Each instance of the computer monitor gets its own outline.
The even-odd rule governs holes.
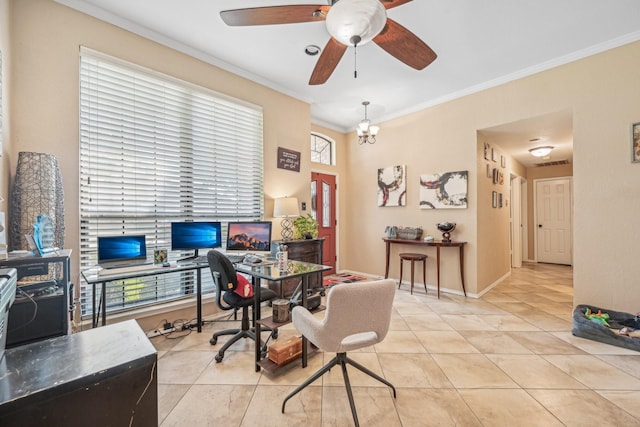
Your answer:
[[[222,247],[221,226],[221,222],[171,222],[171,250],[195,250],[194,257],[198,257],[198,249],[209,249]]]
[[[146,242],[145,235],[120,235],[116,236],[98,236],[97,240],[98,250],[98,264],[104,268],[114,268],[142,264],[146,263],[147,259]]]
[[[261,221],[257,222],[229,222],[227,232],[226,251],[237,251],[257,253],[262,252],[263,255],[268,255],[271,250],[271,239],[272,223],[268,221]]]

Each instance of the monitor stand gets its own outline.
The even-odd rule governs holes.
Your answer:
[[[199,257],[199,250],[197,249],[195,249],[195,251],[194,255],[179,259],[178,262],[181,262],[192,261]]]

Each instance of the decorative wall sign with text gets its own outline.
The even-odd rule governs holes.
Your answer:
[[[277,167],[281,169],[291,170],[298,172],[300,171],[300,159],[301,153],[296,151],[290,150],[280,147],[278,147],[277,154],[278,159]]]

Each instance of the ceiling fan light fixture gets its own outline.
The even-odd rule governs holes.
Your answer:
[[[552,146],[539,146],[541,147],[537,147],[529,149],[530,154],[534,156],[535,157],[544,157],[550,154],[550,152],[555,148]]]
[[[339,42],[346,46],[363,45],[370,41],[381,32],[385,25],[387,20],[386,9],[379,0],[340,0],[332,6],[328,13],[325,21],[327,29],[331,36]]]

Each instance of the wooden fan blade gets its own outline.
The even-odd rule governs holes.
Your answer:
[[[402,62],[418,70],[422,70],[437,58],[436,53],[425,43],[409,30],[392,20],[387,18],[387,22],[380,34],[373,39],[374,42],[390,54]]]
[[[383,5],[386,9],[390,9],[407,3],[413,1],[411,0],[380,0]]]
[[[325,83],[331,75],[348,47],[340,43],[332,37],[328,42],[321,54],[310,78],[309,83],[311,85],[317,85]]]
[[[300,23],[320,21],[324,21],[330,6],[326,5],[288,5],[284,6],[279,6],[263,7],[240,9],[221,11],[220,15],[222,19],[227,25],[232,26],[270,25],[277,24]]]

